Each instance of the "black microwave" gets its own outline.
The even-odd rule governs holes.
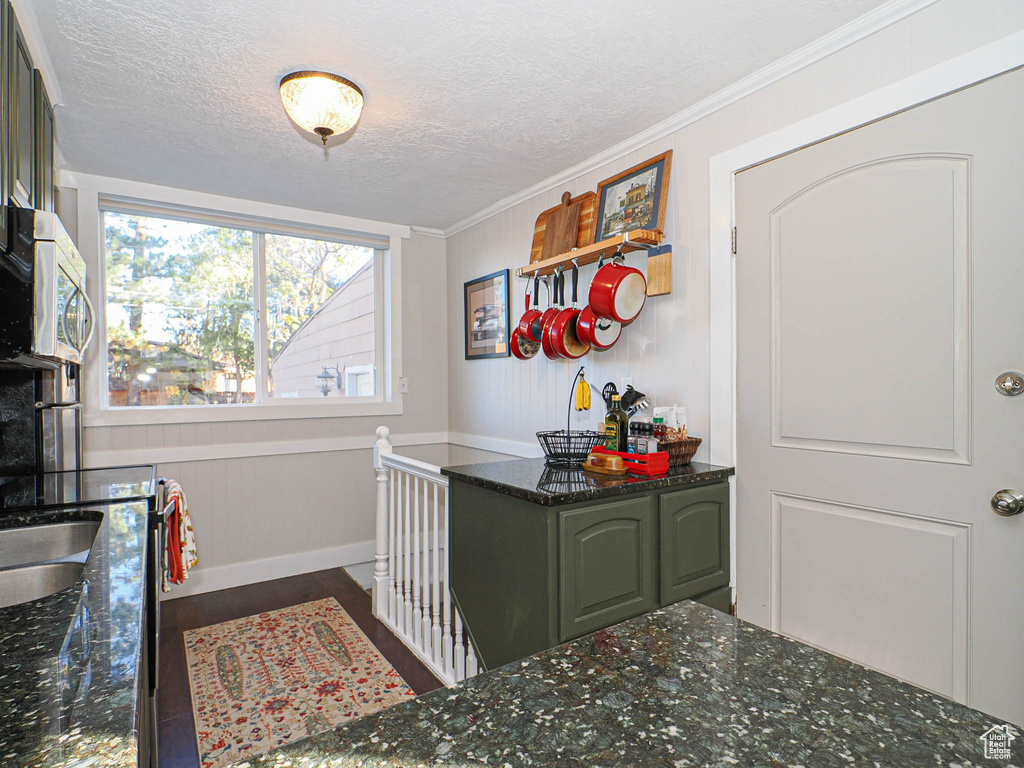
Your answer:
[[[86,264],[55,213],[22,208],[8,207],[8,247],[0,256],[0,361],[35,367],[51,368],[68,363],[79,364],[92,336],[95,318],[92,306],[86,292]]]

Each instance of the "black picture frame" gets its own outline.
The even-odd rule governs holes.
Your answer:
[[[473,360],[508,357],[510,353],[509,335],[510,331],[510,270],[504,269],[464,283],[464,308],[465,360]]]

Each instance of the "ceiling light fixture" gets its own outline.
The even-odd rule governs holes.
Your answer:
[[[330,136],[343,133],[351,129],[358,122],[364,103],[363,92],[356,84],[339,75],[318,71],[298,71],[287,75],[280,81],[280,94],[286,112],[299,127],[319,135],[325,145]]]

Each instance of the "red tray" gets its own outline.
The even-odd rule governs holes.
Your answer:
[[[668,452],[661,451],[649,454],[637,454],[625,452],[612,451],[599,445],[592,448],[592,453],[620,456],[622,458],[629,472],[646,476],[653,476],[665,474],[669,471],[669,456]]]

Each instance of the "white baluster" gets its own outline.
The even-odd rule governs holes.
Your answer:
[[[373,612],[376,617],[386,611],[389,557],[388,538],[388,470],[381,461],[382,455],[392,454],[392,447],[388,439],[390,432],[386,426],[381,426],[376,430],[377,438],[374,448],[374,464],[376,472],[377,490],[377,498],[376,513]]]
[[[387,609],[387,617],[393,624],[396,616],[396,514],[396,473],[394,469],[389,469],[389,476],[389,571]]]
[[[457,683],[465,678],[465,647],[463,643],[463,629],[461,616],[456,609],[454,617],[455,628],[454,647],[454,664],[453,677]]]
[[[439,666],[442,662],[442,643],[440,619],[440,591],[441,585],[440,562],[440,544],[439,531],[440,523],[438,503],[438,486],[435,482],[433,486],[433,502],[432,509],[433,513],[432,538],[432,598],[431,605],[432,609],[431,640],[434,664]]]
[[[430,563],[429,531],[430,513],[430,504],[429,491],[434,483],[424,480],[424,491],[422,515],[422,544],[421,549],[423,554],[421,587],[422,591],[422,613],[421,626],[422,648],[427,656],[431,655],[432,636],[430,629],[431,596],[429,567]]]
[[[405,543],[402,533],[404,526],[404,518],[405,490],[402,483],[403,474],[396,469],[395,474],[396,502],[396,524],[395,529],[396,551],[396,603],[395,610],[392,616],[396,629],[400,631],[403,625],[404,617],[404,594],[405,562]]]
[[[466,676],[467,678],[475,676],[478,672],[478,661],[476,656],[474,646],[467,632],[466,639]]]
[[[443,604],[443,632],[442,637],[443,659],[443,668],[446,674],[452,675],[454,664],[453,646],[451,632],[451,614],[449,552],[447,532],[449,528],[448,497],[448,490],[446,486],[444,496],[445,503],[441,511],[444,528],[446,533],[443,559],[445,579],[444,589],[442,594]]]
[[[422,631],[421,582],[422,574],[421,570],[420,535],[420,481],[419,477],[413,477],[414,499],[413,522],[413,532],[411,544],[413,552],[413,602],[412,617],[413,625],[407,629],[413,636],[415,645],[420,646],[422,641]]]
[[[411,567],[410,546],[412,542],[411,537],[410,502],[409,485],[410,475],[405,472],[405,496],[403,532],[404,560],[403,603],[403,618],[401,629],[407,634],[411,634],[412,624],[411,581],[412,572]]]

